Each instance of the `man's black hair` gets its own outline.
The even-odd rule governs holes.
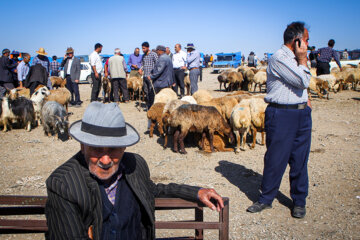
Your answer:
[[[57,56],[54,55],[52,58],[53,60],[57,60]]]
[[[293,40],[295,39],[293,38],[297,38],[301,37],[304,32],[305,28],[305,23],[303,22],[291,22],[293,23],[289,24],[284,32],[283,39],[284,37],[284,44],[292,43],[290,42]]]
[[[149,46],[150,46],[148,42],[143,42],[142,45],[142,47],[146,47],[149,48]]]
[[[95,50],[99,48],[103,47],[103,45],[99,43],[96,43],[94,49],[95,47]]]
[[[330,39],[328,43],[329,48],[330,47],[334,47],[335,43],[335,40],[334,39]]]

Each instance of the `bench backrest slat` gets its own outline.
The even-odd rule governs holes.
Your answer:
[[[225,207],[219,212],[219,222],[203,222],[203,204],[196,202],[192,202],[177,198],[155,198],[155,210],[195,209],[195,221],[155,221],[155,229],[195,229],[195,238],[191,237],[178,239],[203,239],[203,229],[219,229],[219,240],[228,240],[229,236],[229,198],[223,198]],[[44,213],[47,197],[43,196],[6,196],[0,195],[0,216],[43,215]],[[22,219],[0,219],[0,234],[11,233],[43,233],[47,231],[46,220]]]

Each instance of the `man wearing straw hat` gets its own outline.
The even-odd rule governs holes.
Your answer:
[[[200,54],[195,48],[194,44],[190,43],[184,48],[186,48],[188,53],[187,58],[187,66],[190,71],[189,75],[191,88],[191,95],[197,91],[198,89],[198,81],[200,74]]]
[[[36,64],[40,64],[45,68],[48,75],[49,77],[50,69],[50,62],[48,58],[47,56],[46,58],[47,53],[46,53],[44,48],[41,47],[36,53],[39,54],[35,57],[34,58],[32,64],[34,67]],[[50,89],[52,89],[51,83],[49,78],[47,82],[47,87]]]
[[[193,201],[199,200],[212,209],[219,211],[224,206],[222,199],[214,190],[172,183],[168,184],[156,184],[151,180],[148,166],[146,162],[140,155],[129,152],[125,152],[126,148],[139,142],[139,134],[130,124],[126,123],[122,112],[116,103],[105,104],[98,102],[92,102],[86,109],[82,119],[73,123],[70,128],[70,135],[76,140],[80,142],[81,150],[69,160],[55,170],[46,181],[48,196],[45,211],[48,228],[47,239],[155,239],[154,197],[178,197]],[[216,204],[211,203],[210,199],[217,200]]]

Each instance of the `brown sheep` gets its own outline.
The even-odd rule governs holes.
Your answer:
[[[67,112],[68,112],[68,105],[70,101],[71,97],[71,93],[65,88],[60,88],[56,89],[50,90],[50,95],[45,98],[46,101],[55,101],[64,106],[65,107]]]
[[[251,90],[251,87],[254,80],[254,75],[255,77],[254,71],[251,69],[246,70],[243,74],[244,76],[244,80],[242,86],[242,90],[246,90],[247,91]]]
[[[66,81],[67,81],[65,77],[63,80],[63,78],[56,76],[51,76],[50,78],[51,84],[53,88],[60,88],[58,87],[64,88],[66,85]]]
[[[167,146],[169,131],[168,133],[169,120],[168,122],[171,113],[176,109],[182,105],[187,104],[189,104],[189,102],[176,99],[177,100],[173,100],[165,104],[161,118],[162,120],[163,125],[163,129],[165,129],[164,140],[164,148],[168,147]]]
[[[111,86],[111,82],[109,78],[105,77],[103,77],[102,80],[102,86],[105,93],[104,96],[103,102],[105,103],[106,101],[106,95],[108,99],[108,102],[110,102]]]
[[[323,93],[322,95],[323,90],[326,90],[327,92],[327,99],[329,99],[329,84],[328,82],[321,79],[317,77],[311,77],[308,89],[308,91],[307,89],[309,97],[311,100],[310,90],[315,91],[319,98],[323,98]]]
[[[217,108],[198,105],[190,104],[185,104],[174,110],[171,114],[169,118],[170,126],[176,129],[174,136],[174,151],[178,153],[178,142],[180,145],[180,153],[185,154],[184,140],[188,132],[197,132],[202,134],[202,149],[204,149],[204,141],[206,137],[206,133],[208,133],[209,140],[210,146],[211,151],[214,152],[213,137],[215,132],[222,132],[231,139],[231,143],[234,139],[231,128],[229,125],[216,109]]]
[[[229,152],[233,151],[233,148],[226,148],[226,144],[227,146],[229,143],[229,138],[222,133],[215,132],[213,139],[213,143],[215,151],[220,152]],[[207,138],[205,138],[204,142],[204,146],[202,146],[202,139],[201,134],[196,134],[195,136],[199,147],[201,148],[204,147],[203,151],[206,152],[211,153],[210,143],[209,142]]]
[[[230,96],[231,97],[223,96],[225,97],[215,98],[214,98],[207,102],[201,104],[201,105],[206,106],[212,106],[216,108],[222,116],[222,117],[228,121],[229,121],[233,107],[238,104],[238,98]]]
[[[153,104],[147,113],[147,116],[150,121],[151,119],[151,123],[149,131],[149,137],[152,138],[155,125],[157,124],[158,126],[158,130],[161,136],[162,135],[164,134],[163,128],[163,124],[162,117],[165,104],[166,103],[156,103],[154,104]]]
[[[220,91],[221,89],[222,83],[224,86],[225,91],[226,89],[226,85],[229,81],[228,80],[228,76],[230,72],[236,72],[236,70],[228,70],[221,72],[218,77],[219,78],[217,78],[220,84]]]
[[[140,76],[137,76],[133,77],[129,77],[127,80],[127,86],[129,90],[133,90],[131,91],[129,91],[130,98],[131,100],[135,100],[135,92],[138,92],[139,100],[141,100],[141,94],[142,96],[142,101],[145,101],[144,92],[142,91],[143,85],[143,78]]]
[[[230,72],[227,77],[228,83],[229,81],[229,88],[228,86],[229,91],[237,90],[241,85],[244,79],[242,74],[239,72]]]

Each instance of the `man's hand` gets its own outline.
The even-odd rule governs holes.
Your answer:
[[[99,74],[96,72],[94,72],[96,80],[97,79],[99,79]]]
[[[75,83],[79,83],[79,80],[75,80]]]
[[[149,76],[146,78],[150,81],[151,81],[151,77]]]
[[[143,70],[141,69],[139,69],[139,74],[142,75],[143,74]]]
[[[295,43],[295,55],[297,59],[299,65],[302,65],[307,66],[307,45],[305,41],[302,40],[304,39],[300,39],[301,43],[301,44],[300,48],[297,41]]]
[[[219,213],[221,209],[224,208],[224,204],[221,196],[217,194],[215,190],[214,189],[210,189],[202,188],[204,189],[200,189],[198,193],[199,200],[203,203],[208,207],[213,210],[217,210]],[[216,206],[209,200],[214,199],[217,201],[217,206]]]
[[[310,99],[308,99],[307,104],[312,110],[312,107]]]
[[[182,67],[180,68],[184,70],[187,68],[184,66]]]

